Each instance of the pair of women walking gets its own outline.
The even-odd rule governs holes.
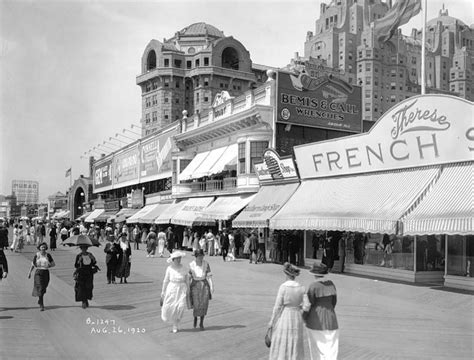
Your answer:
[[[185,308],[193,308],[194,321],[193,326],[197,327],[198,316],[200,319],[200,329],[204,331],[204,319],[208,310],[209,300],[211,299],[214,289],[211,270],[209,265],[204,259],[204,251],[202,249],[194,251],[195,260],[191,262],[187,270],[181,263],[181,259],[187,254],[178,250],[174,251],[166,261],[171,264],[166,270],[162,288],[161,301],[162,306],[161,317],[163,321],[172,323],[172,333],[178,332],[180,322],[184,314]]]
[[[335,308],[337,300],[337,295],[335,286],[331,280],[324,280],[324,276],[328,273],[327,265],[314,263],[310,272],[316,277],[316,281],[312,283],[306,292],[306,288],[294,280],[300,274],[300,269],[286,262],[282,267],[287,279],[279,288],[271,319],[268,326],[271,339],[269,359],[293,360],[306,359],[317,360],[321,359],[328,360],[336,360],[338,353],[339,334],[337,318],[335,312]],[[310,353],[310,357],[305,356],[303,334],[304,324],[306,324]]]

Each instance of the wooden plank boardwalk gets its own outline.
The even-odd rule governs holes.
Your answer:
[[[214,274],[215,291],[205,323],[206,331],[192,329],[192,312],[186,312],[178,334],[170,333],[170,325],[161,322],[159,299],[163,277],[167,264],[165,258],[146,258],[144,250],[132,251],[132,273],[128,284],[107,285],[103,248],[92,248],[102,270],[95,276],[94,295],[90,308],[84,310],[74,300],[72,272],[76,249],[60,247],[52,254],[57,265],[51,272],[51,282],[45,297],[46,311],[40,312],[35,298],[31,297],[32,279],[27,279],[29,264],[36,250],[32,245],[21,254],[7,252],[10,268],[9,277],[0,283],[0,359],[82,359],[92,357],[99,359],[267,359],[269,354],[263,339],[278,287],[285,280],[280,266],[275,264],[250,264],[244,260],[224,263],[221,257],[207,257]],[[474,328],[473,323],[474,296],[470,293],[447,291],[441,288],[398,283],[338,274],[330,274],[338,289],[337,311],[341,332],[339,359],[473,359]],[[312,276],[304,269],[298,280],[306,286],[312,281]],[[107,334],[93,332],[100,327],[91,322],[108,321]],[[182,262],[186,265],[193,259],[189,252]]]

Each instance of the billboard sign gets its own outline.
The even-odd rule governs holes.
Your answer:
[[[386,112],[367,133],[359,134],[333,140],[296,146],[294,150],[299,172],[301,178],[313,178],[360,173],[427,166],[466,161],[472,161],[474,153],[474,127],[473,123],[474,103],[454,96],[429,94],[411,97],[399,103]]]
[[[176,127],[173,130],[152,138],[142,143],[140,150],[140,177],[145,177],[154,176],[162,174],[167,178],[172,170],[171,152],[172,146],[172,137],[177,134]]]
[[[298,175],[296,169],[293,159],[291,155],[282,157],[280,157],[276,151],[272,149],[266,149],[263,155],[263,162],[254,164],[255,171],[258,177],[260,182],[272,181],[277,180],[294,180],[298,179]]]
[[[112,185],[112,159],[107,159],[109,160],[104,161],[99,164],[94,164],[94,189],[104,188]]]
[[[308,62],[305,66],[294,67],[288,72],[279,71],[277,79],[277,121],[283,123],[357,133],[362,131],[361,94],[361,88],[347,83],[334,73],[323,71],[315,71],[313,62]]]
[[[137,146],[134,147],[114,156],[113,164],[113,173],[114,185],[126,182],[138,182],[139,160],[139,150]]]

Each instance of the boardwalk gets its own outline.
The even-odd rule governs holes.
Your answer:
[[[132,274],[128,284],[106,285],[103,248],[92,248],[103,271],[96,276],[93,302],[85,311],[74,300],[72,266],[77,249],[61,247],[52,253],[57,265],[52,271],[51,281],[45,299],[46,311],[40,313],[35,298],[31,297],[32,281],[27,279],[29,264],[36,249],[29,245],[22,254],[7,252],[11,272],[8,278],[0,283],[0,359],[185,359],[267,359],[269,354],[263,340],[278,286],[284,279],[280,266],[273,264],[255,265],[243,260],[225,264],[220,257],[207,257],[214,274],[215,291],[205,323],[206,331],[193,330],[192,325],[192,314],[187,311],[182,323],[182,330],[176,334],[170,333],[170,326],[161,322],[159,300],[163,275],[167,264],[165,258],[146,258],[143,250],[132,252]],[[439,287],[419,286],[337,274],[330,274],[339,292],[337,312],[341,329],[340,359],[471,359],[473,355],[473,295],[467,293],[447,291]],[[307,286],[312,280],[312,276],[304,270],[298,280]],[[186,265],[193,259],[189,252],[182,262]]]

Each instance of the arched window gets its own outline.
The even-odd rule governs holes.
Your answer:
[[[156,54],[154,50],[152,50],[148,53],[147,60],[147,64],[146,68],[147,70],[151,70],[156,68]]]
[[[239,56],[238,51],[231,47],[226,47],[228,48],[225,48],[222,54],[222,67],[237,70],[239,70]]]

